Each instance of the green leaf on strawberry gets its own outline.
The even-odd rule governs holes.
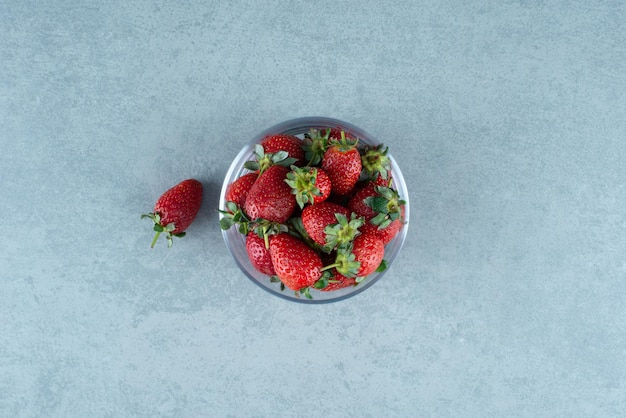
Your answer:
[[[329,128],[323,133],[316,129],[312,129],[306,134],[303,142],[303,146],[305,153],[305,159],[308,161],[307,166],[315,166],[319,164],[328,147],[329,139],[332,130]]]
[[[245,235],[249,232],[251,223],[250,219],[246,215],[240,207],[234,202],[228,201],[230,202],[226,202],[226,210],[217,210],[223,215],[219,222],[221,229],[226,230],[230,229],[233,225],[239,225],[239,232]]]
[[[385,144],[381,144],[375,147],[371,146],[367,146],[364,150],[363,148],[361,159],[363,168],[362,175],[362,179],[373,180],[378,176],[385,180],[389,178],[389,174],[391,170],[391,161],[387,154],[389,148],[383,145]]]
[[[323,202],[330,196],[332,189],[332,184],[330,179],[326,172],[319,167],[298,167],[293,165],[290,172],[287,175],[285,181],[291,188],[297,203],[301,209],[307,204],[314,204]]]
[[[297,162],[297,159],[289,156],[288,152],[281,150],[274,153],[266,153],[263,146],[260,144],[256,144],[254,153],[255,161],[248,161],[244,163],[244,168],[262,173],[270,167],[274,165],[278,165],[286,167],[289,167]]]
[[[376,272],[382,272],[386,270],[388,266],[388,264],[387,260],[383,259],[378,267],[375,271]]]
[[[362,201],[373,210],[377,215],[370,220],[371,223],[380,227],[381,228],[385,228],[394,221],[401,218],[402,206],[406,204],[406,202],[400,198],[398,192],[392,188],[381,186],[375,186],[376,195],[367,197]]]
[[[345,215],[338,213],[334,213],[338,223],[324,227],[324,231],[326,235],[326,243],[325,248],[329,251],[336,248],[340,250],[348,247],[358,233],[358,230],[365,222],[363,218],[358,216],[353,212],[349,221]]]

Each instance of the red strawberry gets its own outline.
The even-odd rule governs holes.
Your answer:
[[[383,178],[383,177],[380,173],[376,174],[374,180],[371,181],[375,184],[375,185],[387,187],[391,187],[392,181],[392,175],[390,169],[387,173],[387,178]]]
[[[355,260],[361,264],[356,274],[357,277],[365,277],[372,273],[378,268],[382,261],[384,256],[384,244],[381,238],[375,234],[359,234],[354,240],[352,252],[355,256]]]
[[[402,227],[402,223],[401,219],[396,219],[390,223],[387,227],[382,228],[367,221],[359,230],[363,234],[374,234],[379,236],[383,241],[384,245],[388,244],[397,234]]]
[[[242,207],[244,206],[246,198],[250,189],[258,177],[258,172],[253,172],[244,175],[240,177],[228,186],[225,196],[226,202],[231,201],[237,204],[237,206]]]
[[[353,286],[357,284],[356,277],[348,277],[341,274],[336,271],[336,269],[332,269],[333,275],[328,281],[328,285],[320,290],[325,292],[338,290],[349,286]]]
[[[403,208],[405,201],[400,198],[397,191],[388,187],[375,185],[375,183],[370,183],[356,192],[350,200],[348,204],[348,208],[375,225],[385,228],[394,221],[401,219]]]
[[[172,236],[181,237],[185,235],[184,231],[188,228],[195,218],[201,206],[203,190],[202,184],[198,180],[192,179],[187,179],[166,191],[157,201],[155,205],[152,213],[142,215],[142,218],[149,217],[154,223],[154,229],[156,233],[150,247],[153,248],[161,233],[165,233],[168,243],[168,247],[172,246]]]
[[[356,191],[349,201],[347,207],[353,212],[354,212],[368,220],[372,218],[378,214],[369,206],[365,203],[365,199],[372,196],[377,196],[378,194],[375,189],[375,183],[368,182],[365,186]]]
[[[257,270],[269,276],[272,276],[276,274],[273,266],[269,249],[266,248],[264,239],[260,237],[254,232],[250,232],[247,236],[246,241],[246,250],[251,263]]]
[[[260,218],[279,223],[285,223],[289,218],[293,212],[296,206],[296,200],[289,185],[285,181],[289,169],[279,165],[275,165],[270,167],[260,175],[256,181],[252,186],[245,201],[244,212],[253,220]]]
[[[346,219],[350,216],[350,211],[346,208],[340,205],[330,202],[320,202],[319,204],[309,205],[304,208],[302,212],[302,222],[305,229],[309,236],[318,244],[324,246],[328,245],[326,228],[339,223],[337,214]],[[353,238],[355,231],[350,239]]]
[[[322,275],[322,261],[319,255],[314,250],[301,240],[285,232],[270,237],[270,252],[271,258],[276,274],[283,284],[290,289],[297,291],[313,285]]]
[[[353,189],[361,174],[362,165],[360,153],[356,147],[356,141],[348,141],[342,131],[342,140],[331,141],[331,145],[326,151],[322,159],[322,167],[331,179],[332,189],[333,193],[340,195],[344,195],[349,193]]]
[[[364,234],[362,233],[353,240],[351,247],[338,251],[336,258],[335,263],[324,267],[324,271],[333,267],[342,275],[349,277],[357,277],[357,283],[361,277],[362,279],[373,272],[380,266],[384,256],[384,245],[382,239],[375,234],[370,233]]]
[[[297,136],[282,134],[278,134],[265,137],[260,143],[263,146],[265,153],[270,153],[274,154],[280,151],[286,151],[289,157],[295,158],[297,160],[295,165],[303,165],[305,162],[305,154],[302,141]]]
[[[292,189],[292,191],[295,195],[298,204],[302,209],[306,203],[316,204],[324,201],[330,196],[331,190],[331,184],[330,179],[323,169],[315,167],[306,167],[300,168],[292,165],[292,171],[288,173],[286,182]]]
[[[349,133],[343,130],[343,128],[339,127],[333,127],[335,128],[330,128],[329,136],[328,134],[329,139],[333,139],[340,140],[342,137],[342,132],[344,132],[344,134],[349,140],[353,140],[353,136]]]
[[[388,179],[391,169],[391,161],[388,155],[388,147],[384,146],[384,143],[377,146],[368,146],[364,151],[362,157],[363,172],[366,177],[373,180],[380,176],[384,180]],[[382,184],[387,186],[389,184]]]

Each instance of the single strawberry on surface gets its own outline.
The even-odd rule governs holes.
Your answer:
[[[184,237],[185,231],[191,224],[195,218],[201,206],[203,190],[202,184],[198,180],[192,179],[187,179],[176,185],[163,193],[156,203],[152,213],[142,215],[141,218],[150,218],[154,224],[153,228],[156,233],[151,244],[151,249],[155,245],[160,235],[164,233],[168,242],[168,247],[171,247],[173,242],[172,237]]]
[[[345,195],[351,192],[355,185],[361,175],[362,167],[362,162],[360,153],[356,146],[358,141],[348,140],[342,130],[342,136],[340,140],[331,139],[330,145],[324,154],[321,163],[321,167],[327,173],[331,180],[333,194],[341,195]]]
[[[291,216],[296,206],[296,198],[292,193],[292,189],[285,181],[289,169],[280,165],[273,165],[260,174],[258,178],[251,187],[245,200],[244,211],[251,220],[253,220],[261,218],[272,222],[285,223]]]
[[[301,240],[285,232],[270,236],[270,249],[271,259],[277,276],[286,287],[295,291],[299,291],[313,285],[322,275],[322,270],[323,264],[321,258],[314,250]]]

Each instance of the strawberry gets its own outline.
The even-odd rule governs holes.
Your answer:
[[[372,218],[378,214],[369,206],[365,203],[365,199],[372,196],[377,196],[378,194],[375,189],[375,184],[370,182],[369,181],[366,185],[355,192],[348,202],[347,206],[350,211],[354,212],[368,220]]]
[[[366,178],[373,180],[380,176],[384,180],[388,179],[391,171],[391,161],[388,155],[388,147],[384,146],[384,143],[377,146],[368,146],[363,152],[361,159],[362,160],[363,172]]]
[[[261,174],[270,167],[274,165],[278,165],[286,167],[289,167],[298,161],[296,158],[290,157],[287,151],[283,150],[279,150],[275,152],[269,152],[260,144],[256,144],[254,148],[254,160],[244,162],[244,167],[249,170]]]
[[[361,174],[362,166],[361,156],[356,146],[357,141],[348,141],[343,130],[341,140],[331,140],[331,145],[324,154],[321,165],[331,179],[332,189],[333,193],[340,195],[346,195],[353,189]]]
[[[346,207],[330,202],[320,202],[322,203],[306,206],[302,212],[302,223],[306,231],[313,241],[320,245],[328,248],[329,250],[339,245],[348,244],[354,237],[358,228],[362,225],[362,221],[349,222],[350,212]]]
[[[329,139],[334,139],[338,140],[342,138],[342,132],[348,139],[353,140],[353,138],[350,134],[343,130],[343,128],[339,127],[330,128],[329,137]]]
[[[349,247],[338,251],[336,256],[335,263],[324,266],[323,271],[333,268],[340,274],[349,277],[356,277],[357,283],[370,274],[377,270],[383,261],[384,253],[384,245],[382,240],[378,235],[371,233],[364,234],[360,233],[353,241]]]
[[[270,237],[270,250],[271,259],[276,275],[287,288],[298,291],[313,285],[322,275],[322,260],[315,250],[299,239],[287,233],[283,232]]]
[[[322,158],[328,147],[329,136],[331,132],[331,129],[327,129],[323,132],[316,129],[311,129],[307,134],[306,132],[303,142],[303,148],[305,152],[305,157],[308,166],[318,166]]]
[[[265,170],[258,178],[250,189],[244,204],[244,211],[251,220],[262,218],[272,222],[285,223],[292,214],[296,206],[296,200],[289,185],[285,181],[289,169],[280,165],[273,165]]]
[[[332,269],[332,277],[328,278],[328,283],[325,287],[319,290],[327,292],[338,290],[350,286],[355,286],[357,283],[356,278],[352,277],[348,277],[341,274],[336,271],[336,269]]]
[[[387,173],[387,178],[383,178],[383,176],[379,173],[374,175],[374,179],[372,181],[375,185],[387,187],[391,187],[392,182],[393,180],[391,171],[390,169]]]
[[[248,194],[250,189],[258,177],[258,172],[251,172],[240,177],[228,186],[225,196],[225,201],[229,202],[234,202],[237,206],[242,207],[244,206],[246,198]]]
[[[323,169],[315,167],[306,167],[300,168],[292,165],[292,171],[288,173],[286,182],[291,187],[300,208],[303,208],[305,204],[309,203],[314,204],[324,201],[330,196],[331,190],[331,184],[330,179]]]
[[[375,185],[375,183],[370,183],[356,192],[348,203],[348,208],[372,223],[385,229],[389,224],[396,220],[401,219],[403,206],[406,202],[400,198],[398,192],[392,188]]]
[[[384,256],[384,244],[381,238],[375,234],[359,234],[354,240],[352,251],[355,257],[355,260],[361,264],[356,274],[357,277],[365,277],[372,273],[378,268],[382,261]]]
[[[246,248],[249,259],[254,268],[264,274],[271,276],[275,275],[276,273],[273,266],[269,249],[265,245],[265,240],[254,232],[250,232],[247,236],[246,241]]]
[[[358,230],[363,234],[375,234],[379,236],[383,241],[384,245],[388,244],[397,234],[402,227],[402,223],[401,219],[396,219],[387,226],[383,228],[373,224],[371,222],[367,222]]]
[[[260,143],[263,147],[266,153],[270,153],[274,154],[280,151],[284,151],[287,152],[288,156],[296,160],[295,165],[303,165],[305,161],[305,153],[302,141],[297,136],[282,134],[275,135],[271,135],[264,138]]]
[[[153,228],[156,233],[151,244],[152,249],[161,234],[165,232],[168,243],[168,247],[171,247],[173,242],[172,237],[183,237],[186,230],[194,220],[200,208],[202,200],[203,190],[202,184],[198,180],[192,179],[187,179],[172,187],[160,196],[155,205],[152,213],[142,215],[141,218],[150,218],[154,224]]]

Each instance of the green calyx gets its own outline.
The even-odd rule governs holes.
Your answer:
[[[240,207],[235,203],[231,201],[226,202],[226,210],[217,210],[224,216],[220,219],[219,223],[222,230],[226,230],[230,229],[234,225],[238,225],[239,232],[245,235],[249,232],[251,222]]]
[[[318,165],[321,161],[322,158],[328,147],[331,129],[329,128],[323,133],[316,129],[311,129],[305,136],[303,142],[303,148],[305,152],[305,158],[308,162],[308,166]]]
[[[341,138],[337,139],[338,138],[333,138],[328,142],[332,146],[336,146],[342,152],[346,152],[352,149],[357,147],[358,139],[350,139],[346,136],[345,131],[341,130]]]
[[[375,179],[377,175],[380,175],[382,179],[387,180],[389,176],[389,172],[391,171],[391,161],[387,154],[389,149],[383,143],[375,147],[369,147],[364,150],[361,157],[362,162],[363,172],[367,179]]]
[[[174,223],[169,223],[166,225],[161,225],[161,216],[157,213],[150,213],[141,215],[141,219],[148,218],[152,220],[154,224],[153,229],[155,231],[155,235],[151,243],[150,247],[153,249],[161,234],[165,234],[168,244],[168,248],[173,245],[173,237],[183,238],[186,234],[185,232],[173,233],[176,228]]]
[[[295,166],[291,166],[292,171],[287,174],[285,182],[292,188],[292,192],[295,196],[297,202],[300,208],[303,208],[306,203],[313,203],[315,196],[321,196],[321,192],[316,186],[317,174],[318,172],[316,168],[306,167],[300,168]]]
[[[380,186],[375,186],[375,190],[378,195],[366,197],[363,202],[378,214],[369,222],[380,227],[378,228],[385,228],[392,222],[401,218],[402,206],[406,204],[406,202],[400,198],[397,191],[388,187]]]
[[[348,247],[359,233],[358,229],[365,223],[364,219],[353,212],[349,220],[345,215],[336,212],[335,216],[337,220],[336,224],[329,225],[325,227],[324,231],[326,235],[326,249],[329,250],[335,249],[342,250]]]
[[[323,271],[322,275],[313,285],[314,288],[320,290],[326,288],[329,284],[332,277],[332,273],[330,271],[326,270],[327,271]]]
[[[334,263],[326,266],[322,268],[322,271],[326,271],[335,268],[337,272],[347,277],[356,277],[357,274],[360,268],[361,263],[357,261],[355,256],[352,252],[351,246],[347,248],[339,251],[338,250]]]
[[[286,225],[260,218],[253,220],[249,219],[241,208],[235,203],[230,201],[226,203],[226,210],[217,210],[223,215],[219,222],[221,229],[226,230],[230,229],[233,225],[238,225],[238,229],[241,234],[246,235],[250,232],[254,232],[260,237],[264,239],[265,247],[269,249],[269,236],[281,232],[286,232],[288,229]]]
[[[287,232],[288,228],[284,225],[264,219],[259,218],[255,220],[252,224],[252,231],[264,240],[265,248],[269,250],[269,236],[277,234],[281,232]]]
[[[262,145],[256,143],[254,153],[255,161],[248,161],[243,164],[245,168],[252,171],[259,171],[259,174],[262,173],[270,167],[274,165],[279,165],[289,167],[295,163],[297,159],[289,156],[289,154],[285,151],[279,151],[275,153],[266,153]]]
[[[328,286],[329,280],[333,274],[328,271],[324,271],[322,275],[313,285],[304,287],[295,292],[295,296],[298,297],[303,294],[307,299],[313,300],[313,297],[310,292],[311,288],[319,290],[323,289]]]

